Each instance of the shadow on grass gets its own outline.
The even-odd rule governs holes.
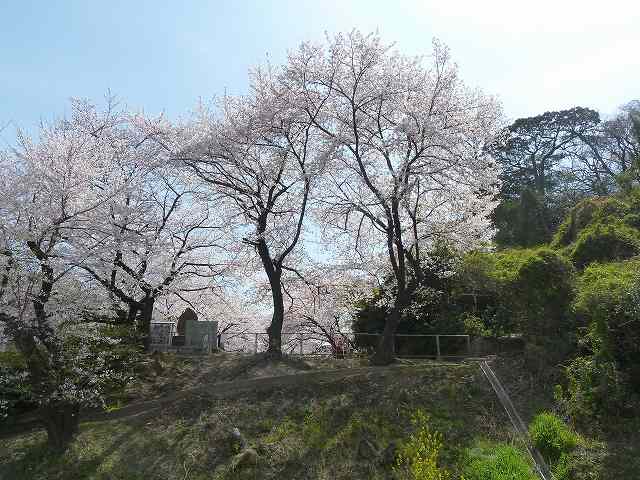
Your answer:
[[[185,436],[186,432],[172,436],[170,441],[145,429],[141,423],[125,426],[120,423],[113,425],[92,425],[84,428],[66,452],[61,454],[53,452],[48,448],[45,434],[35,434],[16,440],[13,446],[15,453],[13,458],[1,459],[0,472],[0,479],[22,480],[113,479],[139,480],[158,477],[158,464],[169,463],[173,469],[175,463],[174,446]]]

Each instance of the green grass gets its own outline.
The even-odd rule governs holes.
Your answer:
[[[510,423],[476,364],[439,366],[430,364],[365,370],[345,368],[341,375],[307,375],[292,384],[262,382],[260,387],[243,390],[228,398],[214,398],[204,392],[173,402],[166,408],[146,415],[82,424],[79,435],[64,456],[54,455],[47,451],[45,433],[39,432],[0,441],[0,480],[125,479],[239,479],[417,479],[411,472],[450,472],[446,479],[500,480],[500,468],[530,468],[524,449],[514,440]],[[632,480],[640,470],[638,421],[613,423],[616,432],[603,433],[598,439],[584,433],[577,445],[555,470],[561,480]],[[526,422],[553,406],[553,382],[528,377],[519,362],[504,361],[495,367]],[[152,399],[199,384],[206,378],[192,360],[184,363],[169,357],[165,372],[144,388]],[[232,469],[242,448],[231,432],[237,427],[258,456],[257,461]],[[428,418],[428,425],[414,423],[421,414]],[[442,441],[435,456],[432,442],[430,438]],[[180,371],[182,378],[172,381],[172,372]],[[112,411],[115,417],[127,412],[125,408]]]
[[[530,461],[523,449],[514,445],[502,443],[494,444],[487,442],[480,441],[466,452],[467,458],[465,462],[464,475],[464,480],[538,480],[538,476],[534,471]]]
[[[6,442],[0,448],[0,478],[16,480],[95,479],[277,479],[302,478],[319,479],[392,478],[396,457],[393,447],[401,445],[416,431],[411,419],[418,409],[428,414],[430,426],[442,435],[443,443],[440,460],[451,472],[459,472],[464,450],[479,438],[508,442],[511,435],[508,424],[476,365],[378,369],[372,372],[347,374],[344,378],[279,387],[219,400],[197,397],[179,401],[163,411],[144,418],[136,417],[82,425],[78,436],[64,456],[56,456],[47,452],[44,433],[29,434]],[[232,465],[241,448],[231,433],[235,426],[259,455],[257,464],[243,466],[234,471]]]

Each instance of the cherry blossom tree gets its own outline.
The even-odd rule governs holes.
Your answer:
[[[77,429],[79,407],[100,402],[105,388],[115,381],[124,381],[125,372],[114,370],[111,366],[116,349],[111,340],[103,336],[95,323],[85,321],[87,317],[103,315],[109,311],[109,302],[97,295],[76,272],[75,266],[100,251],[107,234],[94,231],[94,227],[105,213],[104,206],[126,186],[126,180],[111,176],[114,159],[119,158],[135,140],[124,126],[127,117],[110,100],[104,113],[86,102],[72,101],[72,118],[41,126],[39,142],[19,132],[19,146],[12,152],[5,152],[0,159],[0,310],[0,322],[5,333],[25,358],[29,383],[34,397],[40,403],[51,446],[63,449]]]
[[[369,292],[374,284],[371,276],[345,265],[327,264],[319,264],[307,269],[304,276],[290,276],[285,283],[285,291],[287,323],[287,331],[294,334],[293,336],[303,341],[305,352],[324,353],[328,350],[336,356],[353,349],[353,338],[351,329],[353,308],[355,303]]]
[[[199,144],[182,151],[177,157],[207,185],[219,200],[218,207],[224,209],[230,224],[235,224],[242,234],[242,242],[254,252],[269,283],[273,310],[270,324],[267,330],[269,341],[267,354],[278,357],[282,354],[282,330],[285,311],[282,286],[283,272],[296,270],[300,263],[302,238],[314,180],[319,174],[332,147],[320,138],[314,126],[314,112],[300,112],[296,100],[297,92],[281,77],[268,70],[257,70],[253,77],[253,94],[247,97],[223,99],[220,106],[221,116],[218,120],[204,110],[197,124],[204,137]]]
[[[110,233],[98,255],[93,256],[79,266],[127,308],[126,323],[135,324],[147,348],[149,339],[148,335],[155,304],[158,298],[169,295],[178,298],[182,304],[190,305],[191,293],[209,291],[215,287],[215,282],[229,267],[232,260],[225,246],[226,232],[217,222],[219,217],[210,211],[209,203],[205,201],[198,185],[171,173],[168,167],[156,167],[111,200],[108,215],[96,231],[105,231]]]
[[[383,364],[393,361],[393,335],[408,301],[407,288],[408,263],[420,263],[421,245],[437,238],[444,239],[458,246],[470,248],[490,239],[492,232],[488,217],[495,205],[494,196],[498,184],[496,164],[485,153],[484,146],[498,128],[501,115],[499,105],[494,98],[466,87],[461,81],[447,48],[435,41],[428,66],[422,58],[411,58],[394,52],[375,35],[365,35],[355,32],[328,39],[325,45],[302,44],[298,51],[291,54],[282,74],[291,90],[298,92],[296,99],[298,109],[307,114],[307,121],[322,133],[324,141],[331,144],[334,152],[322,181],[324,222],[350,240],[353,249],[371,262],[383,254],[396,282],[396,296],[386,322],[380,344],[373,359],[374,363]]]

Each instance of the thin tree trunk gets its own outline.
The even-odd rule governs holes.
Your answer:
[[[382,366],[392,364],[395,360],[395,333],[400,322],[402,307],[396,303],[389,316],[386,320],[382,335],[378,342],[377,347],[371,359],[371,364]]]
[[[397,294],[393,308],[386,320],[382,335],[378,343],[376,350],[371,358],[371,364],[382,366],[392,364],[395,360],[395,335],[401,319],[402,312],[407,303],[407,294],[406,289],[400,289]]]
[[[272,357],[282,357],[282,330],[284,318],[284,307],[283,294],[281,282],[281,271],[275,270],[273,276],[270,280],[273,303],[273,313],[271,323],[267,329],[268,339],[268,347],[267,354]]]
[[[281,281],[282,271],[281,265],[273,260],[268,246],[263,239],[256,243],[256,248],[269,282],[272,295],[273,307],[272,321],[266,332],[268,335],[268,344],[267,355],[274,358],[280,358],[282,355],[282,340],[281,336],[284,317],[284,308],[283,293]],[[261,235],[266,229],[266,217],[262,217],[258,231]]]
[[[54,402],[45,406],[42,412],[42,420],[46,429],[48,437],[48,444],[50,448],[59,452],[64,452],[77,433],[79,428],[79,405],[68,402]]]
[[[128,307],[127,324],[131,326],[134,326],[139,309],[140,311],[140,306],[135,302],[130,302],[129,304],[128,302]]]
[[[155,299],[151,294],[148,294],[142,302],[142,307],[140,310],[139,322],[137,326],[138,332],[142,336],[144,349],[148,351],[150,344],[150,327],[152,319]]]

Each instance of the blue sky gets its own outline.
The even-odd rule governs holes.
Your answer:
[[[365,32],[378,30],[386,41],[395,43],[400,52],[428,55],[433,35],[448,43],[467,83],[499,95],[510,119],[578,105],[594,107],[607,115],[622,103],[640,97],[640,3],[628,0],[588,1],[565,0],[526,2],[489,0],[477,1],[362,0],[182,1],[82,1],[66,0],[56,1],[0,0],[0,126],[8,125],[0,135],[0,149],[12,141],[16,125],[33,132],[40,119],[50,119],[66,113],[70,96],[86,97],[99,101],[109,88],[132,108],[154,113],[163,111],[173,118],[186,114],[201,96],[204,100],[223,93],[245,93],[248,68],[267,59],[277,64],[303,40],[322,40],[325,31],[332,33],[357,28]]]

